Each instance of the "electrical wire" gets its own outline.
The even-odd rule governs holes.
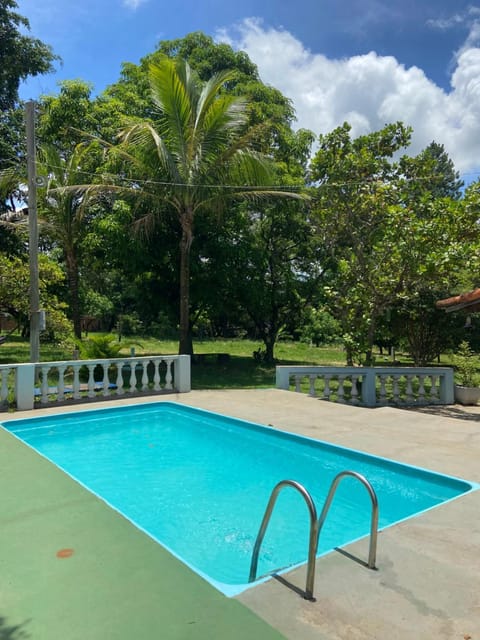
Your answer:
[[[320,182],[303,185],[282,185],[278,184],[268,185],[244,185],[222,184],[199,184],[195,183],[191,184],[180,182],[164,181],[141,178],[130,178],[119,176],[115,174],[103,174],[107,179],[111,179],[117,182],[107,186],[117,187],[122,185],[118,185],[118,181],[131,185],[149,185],[163,187],[184,187],[221,190],[270,190],[282,192],[283,191],[299,191],[311,188],[325,188],[358,187],[366,185],[393,184],[398,184],[420,182],[425,182],[442,179],[442,174],[432,174],[425,176],[401,176],[385,181],[380,178],[374,178],[368,177],[361,180],[357,180],[334,182]],[[77,169],[77,171],[83,175],[95,178],[102,177],[97,173]],[[58,169],[63,172],[67,169],[63,166],[49,165],[50,169]],[[480,179],[480,174],[473,173],[469,174],[462,174],[462,176],[478,176]]]

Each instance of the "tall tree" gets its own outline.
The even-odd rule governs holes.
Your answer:
[[[91,175],[83,170],[83,165],[88,155],[88,147],[84,145],[77,145],[73,152],[67,155],[62,155],[54,147],[44,147],[41,152],[39,167],[39,175],[43,176],[46,182],[46,187],[40,202],[40,215],[43,220],[42,233],[49,237],[62,253],[69,286],[70,312],[73,323],[75,336],[81,339],[81,315],[79,289],[80,259],[81,243],[86,231],[85,219],[91,199],[90,189]]]
[[[319,147],[311,166],[312,179],[318,183],[317,216],[318,239],[324,250],[323,266],[325,270],[327,303],[331,312],[341,324],[348,364],[352,364],[354,356],[362,352],[367,352],[367,363],[370,359],[377,319],[391,303],[392,299],[398,292],[398,254],[396,210],[391,206],[396,195],[389,185],[395,171],[392,161],[393,155],[409,143],[410,130],[400,123],[389,125],[379,131],[352,140],[350,136],[351,127],[346,123],[330,133],[319,137]]]
[[[30,29],[29,20],[15,11],[18,7],[16,0],[0,0],[0,173],[11,167],[18,165],[21,158],[25,155],[23,110],[20,108],[18,91],[20,82],[30,76],[34,76],[52,71],[54,61],[59,59],[52,51],[50,47],[39,40],[21,31]],[[0,214],[12,208],[11,199],[15,189],[0,197]]]
[[[230,202],[240,199],[247,200],[254,198],[280,196],[299,197],[293,194],[279,192],[267,186],[272,183],[273,174],[266,159],[251,149],[251,136],[248,131],[243,135],[247,117],[245,100],[220,92],[232,77],[232,72],[224,71],[214,75],[204,83],[184,60],[165,57],[150,66],[149,75],[153,100],[160,113],[155,127],[151,121],[136,123],[123,133],[122,157],[130,162],[139,184],[131,190],[150,202],[151,210],[140,221],[145,225],[154,223],[157,216],[164,211],[165,203],[175,213],[180,232],[179,251],[180,255],[179,286],[180,308],[180,353],[191,353],[190,319],[190,256],[194,233],[195,218],[202,211],[219,212]]]
[[[412,158],[404,156],[397,161],[393,157],[410,142],[410,130],[399,122],[374,133],[350,140],[350,126],[346,125],[320,138],[320,147],[312,163],[312,178],[319,182],[317,206],[319,239],[325,249],[324,261],[328,282],[325,292],[330,310],[342,324],[348,360],[352,360],[354,353],[366,353],[366,363],[370,362],[376,327],[379,319],[388,309],[405,300],[409,300],[408,308],[413,309],[413,301],[426,299],[428,291],[448,288],[453,283],[462,261],[473,259],[477,251],[479,234],[478,217],[480,212],[475,208],[473,192],[463,200],[436,196],[439,182],[432,178],[432,162],[429,153]]]
[[[428,200],[434,200],[440,198],[447,198],[455,200],[459,200],[462,196],[463,183],[460,179],[459,174],[455,169],[453,162],[449,157],[442,145],[433,142],[419,154],[413,157],[404,154],[398,161],[397,174],[409,183],[409,196],[412,203],[419,199]]]
[[[274,361],[274,347],[280,333],[287,328],[299,327],[309,280],[313,280],[312,257],[310,249],[312,228],[306,215],[305,208],[299,207],[297,203],[278,203],[265,207],[254,216],[249,216],[249,223],[242,234],[238,234],[230,265],[232,283],[231,288],[255,326],[256,332],[265,345],[264,360],[271,365]],[[242,277],[238,278],[240,272]]]
[[[237,327],[242,327],[263,341],[264,349],[259,355],[270,364],[274,362],[274,347],[279,336],[283,333],[293,334],[298,332],[305,304],[311,301],[311,296],[318,288],[319,271],[314,250],[313,228],[306,203],[295,201],[276,201],[254,209],[250,206],[240,205],[230,211],[229,220],[217,233],[215,239],[208,244],[214,250],[207,254],[204,261],[210,282],[215,282],[215,287],[210,296],[211,310]],[[304,189],[308,152],[313,141],[308,132],[301,131],[292,135],[286,162],[275,162],[276,182],[290,189]],[[205,282],[204,289],[209,287]]]
[[[425,180],[425,186],[431,192],[433,197],[448,197],[456,200],[461,199],[464,183],[460,178],[460,174],[455,168],[454,163],[448,155],[443,145],[432,141],[417,158],[421,162],[425,163],[429,174]]]

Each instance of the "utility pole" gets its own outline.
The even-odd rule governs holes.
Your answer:
[[[36,156],[35,131],[35,101],[27,101],[25,107],[26,136],[27,146],[28,197],[29,239],[30,295],[30,362],[34,363],[39,362],[40,311],[39,306],[39,283],[38,260],[38,240],[37,207]]]

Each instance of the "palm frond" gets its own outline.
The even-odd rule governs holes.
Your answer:
[[[252,202],[267,201],[274,199],[283,199],[287,198],[291,200],[295,200],[301,202],[308,202],[310,199],[308,195],[304,193],[297,193],[279,189],[257,188],[251,187],[250,189],[240,186],[235,189],[229,189],[227,193],[213,193],[210,198],[206,198],[195,207],[195,212],[199,210],[221,209],[225,207],[226,202],[239,200]]]
[[[18,187],[20,182],[25,180],[25,175],[21,168],[17,166],[12,166],[0,171],[0,199],[7,199]]]
[[[182,66],[178,67],[176,62],[167,57],[163,57],[160,63],[152,63],[149,68],[149,76],[153,100],[159,108],[165,121],[165,130],[168,131],[169,143],[180,161],[186,165],[188,154],[188,136],[184,134],[191,129],[191,124],[194,120],[194,116],[196,83],[186,71],[182,74]]]
[[[165,141],[149,122],[135,124],[128,129],[124,131],[122,136],[123,148],[120,153],[125,152],[124,158],[137,167],[143,172],[147,169],[155,169],[157,174],[159,169],[165,178],[177,182],[181,182],[181,176],[178,170],[178,166]]]
[[[222,96],[216,102],[212,104],[208,112],[203,119],[201,133],[199,136],[201,143],[198,150],[206,162],[217,161],[221,158],[223,154],[232,144],[235,139],[235,134],[239,127],[243,125],[246,119],[245,103],[242,99],[229,96]]]
[[[226,83],[234,77],[234,72],[231,70],[225,70],[214,75],[204,85],[199,96],[196,112],[195,127],[197,129],[202,128],[202,124],[206,114],[207,114],[215,102],[220,99],[220,90]],[[228,96],[229,98],[233,98],[233,96]]]

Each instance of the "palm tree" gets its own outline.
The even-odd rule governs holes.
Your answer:
[[[120,148],[116,150],[130,163],[138,182],[129,190],[149,203],[149,212],[138,221],[145,227],[155,222],[165,205],[174,211],[179,225],[180,273],[180,330],[179,353],[192,353],[189,323],[189,303],[190,255],[194,232],[195,217],[201,211],[219,211],[233,200],[275,196],[300,198],[297,194],[282,192],[269,187],[273,180],[273,171],[267,159],[250,149],[254,132],[246,130],[247,105],[244,99],[222,93],[222,88],[233,76],[232,71],[220,72],[203,83],[185,60],[164,58],[149,67],[149,76],[153,100],[159,111],[158,120],[135,123],[122,133]]]
[[[81,340],[81,324],[79,290],[79,269],[80,247],[84,234],[85,227],[84,222],[85,213],[90,200],[90,190],[95,187],[88,184],[88,175],[81,169],[89,150],[86,145],[78,145],[71,154],[64,155],[60,153],[53,147],[45,147],[40,150],[39,175],[43,177],[46,183],[46,188],[41,201],[41,212],[43,227],[52,239],[63,252],[70,296],[70,312],[73,323],[75,336]]]

